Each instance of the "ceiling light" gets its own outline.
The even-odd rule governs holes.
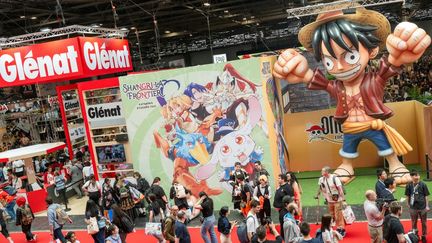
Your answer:
[[[206,7],[209,7],[211,5],[209,0],[207,1],[206,1],[202,4]]]
[[[253,19],[256,17],[254,16],[249,17],[252,19]]]
[[[20,16],[21,19],[23,19],[27,16],[21,15],[23,16]]]
[[[98,24],[92,24],[91,27],[93,28],[97,28],[101,26]]]
[[[43,32],[47,32],[51,31],[51,28],[49,27],[43,27],[45,28],[41,28],[40,31]]]
[[[246,21],[248,19],[245,17],[244,16],[243,21]]]
[[[128,29],[124,27],[119,30],[125,31],[129,30]]]
[[[229,10],[224,10],[224,13],[229,13]]]
[[[172,32],[168,30],[167,31],[166,29],[165,34],[170,34]]]
[[[129,29],[134,30],[136,29],[136,27],[132,27]]]
[[[38,18],[36,16],[32,16],[31,19],[34,20]]]

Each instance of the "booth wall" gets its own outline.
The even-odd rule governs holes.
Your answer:
[[[342,145],[343,136],[342,132],[335,122],[333,116],[335,109],[327,109],[318,111],[288,114],[284,114],[285,136],[288,146],[290,161],[289,168],[293,171],[304,171],[319,170],[326,165],[335,168],[342,162],[338,152]],[[402,158],[405,164],[415,164],[424,160],[424,138],[422,124],[423,119],[419,108],[423,105],[415,101],[405,101],[407,102],[389,103],[385,104],[394,111],[395,115],[386,121],[391,126],[397,130],[408,142],[414,149]],[[360,145],[358,149],[360,156],[355,160],[354,164],[356,168],[363,167],[370,167],[383,166],[383,159],[378,156],[376,148],[373,144],[368,141],[363,141]],[[314,136],[311,131],[306,131],[314,125],[322,126],[327,134],[320,136]]]
[[[173,178],[174,166],[184,159],[187,161],[185,172],[195,177],[200,167],[216,161],[217,165],[216,169],[206,181],[210,188],[223,188],[223,193],[214,198],[216,207],[224,205],[231,206],[231,192],[226,182],[221,182],[227,167],[233,167],[235,160],[226,160],[227,164],[220,165],[223,159],[218,147],[223,139],[225,143],[230,134],[212,141],[211,134],[219,128],[216,123],[212,124],[210,131],[196,130],[189,130],[196,118],[191,115],[189,109],[182,110],[179,117],[173,117],[173,120],[162,116],[162,110],[166,108],[173,113],[178,107],[170,105],[174,98],[182,95],[188,85],[195,83],[207,88],[206,93],[206,103],[220,107],[224,110],[232,105],[234,101],[238,101],[242,98],[250,103],[250,99],[258,98],[260,105],[249,106],[245,114],[250,122],[251,116],[261,114],[261,120],[253,125],[250,133],[243,134],[246,140],[252,139],[252,143],[249,147],[237,146],[246,152],[248,164],[253,166],[253,161],[260,159],[270,174],[270,183],[274,188],[274,178],[280,169],[276,166],[280,163],[273,154],[277,153],[274,129],[267,129],[274,124],[268,121],[271,112],[265,92],[267,80],[271,79],[271,66],[269,58],[274,62],[274,56],[266,59],[256,58],[231,62],[230,64],[237,71],[229,71],[225,63],[208,65],[127,76],[120,78],[120,86],[124,113],[126,120],[135,170],[139,171],[143,176],[150,180],[157,176],[162,179],[162,186],[166,189],[170,188]],[[184,141],[194,138],[194,143],[188,145],[193,146],[197,145],[196,141],[208,139],[211,145],[207,150],[210,154],[210,159],[200,164],[192,158],[190,154],[182,155]],[[213,94],[216,90],[223,91],[222,84],[215,83],[219,75],[222,80],[224,71],[236,77],[234,92],[224,91],[215,96]],[[163,146],[157,147],[154,139],[159,136],[170,145],[168,151],[164,150]],[[244,126],[241,122],[234,130],[234,134],[249,125],[248,121]],[[170,126],[175,126],[175,139],[169,140],[173,136]],[[233,99],[225,103],[218,103],[217,99]],[[242,80],[247,80],[254,85],[247,84]],[[191,190],[192,185],[183,185]],[[237,148],[235,145],[225,151]],[[223,118],[228,115],[224,112]]]

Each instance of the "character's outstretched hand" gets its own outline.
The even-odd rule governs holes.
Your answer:
[[[386,42],[387,49],[389,53],[388,61],[395,66],[400,66],[404,64],[412,63],[420,58],[431,43],[431,38],[426,32],[426,31],[418,27],[416,24],[408,22],[403,22],[398,24],[393,33],[388,36]]]
[[[313,76],[313,70],[309,69],[308,64],[306,58],[293,49],[287,49],[280,55],[277,61],[274,66],[273,75],[277,78],[284,79],[291,83],[305,82],[306,83],[310,82]]]

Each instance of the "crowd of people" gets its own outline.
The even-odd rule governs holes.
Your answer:
[[[194,242],[189,232],[189,223],[195,219],[201,222],[201,237],[204,242],[214,242],[230,243],[235,236],[242,242],[336,243],[346,236],[344,212],[347,206],[345,189],[338,176],[332,173],[329,167],[323,167],[318,183],[316,198],[324,197],[329,213],[322,215],[320,229],[316,232],[311,232],[309,224],[303,220],[301,197],[302,188],[294,173],[290,172],[281,174],[276,178],[277,187],[273,190],[269,184],[270,175],[259,161],[255,163],[254,173],[249,174],[237,163],[230,174],[229,183],[232,187],[232,205],[227,204],[219,209],[218,217],[215,216],[215,207],[212,198],[203,191],[196,197],[185,186],[174,181],[168,193],[161,186],[161,178],[155,177],[151,184],[137,172],[130,174],[115,174],[115,178],[104,178],[102,183],[96,180],[91,164],[83,158],[84,163],[77,159],[70,161],[61,156],[55,158],[34,158],[36,171],[45,186],[54,185],[60,200],[67,207],[66,187],[72,187],[78,198],[87,196],[84,224],[95,243],[110,242],[114,243],[127,242],[127,235],[135,231],[135,221],[146,220],[146,233],[155,237],[157,242],[168,242],[183,243]],[[392,195],[397,188],[393,178],[388,178],[385,170],[381,169],[377,171],[378,179],[374,190],[368,190],[365,194],[364,210],[368,220],[368,230],[372,242],[403,243],[405,238],[419,235],[416,222],[420,219],[422,226],[420,239],[426,243],[428,200],[429,192],[426,184],[421,181],[418,171],[411,171],[412,182],[406,186],[405,191],[412,221],[412,232],[407,234],[399,220],[402,208]],[[20,225],[28,241],[35,241],[38,236],[31,231],[34,215],[25,198],[16,196],[16,191],[26,186],[20,178],[24,175],[24,161],[16,161],[4,165],[0,173],[0,178],[10,185],[0,190],[0,231],[9,242],[14,242],[8,233],[6,221],[10,221]],[[49,229],[55,241],[75,243],[79,241],[73,231],[63,235],[62,229],[65,224],[72,222],[64,207],[48,196],[46,200]],[[230,208],[234,208],[234,212],[242,216],[243,220],[237,221],[229,221]],[[277,211],[280,228],[277,229],[271,217]],[[269,232],[273,234],[274,241],[266,238]],[[234,227],[237,227],[237,236],[232,235]],[[216,229],[220,235],[218,240]]]
[[[431,83],[432,77],[432,55],[425,55],[419,60],[413,64],[412,68],[405,68],[403,72],[389,80],[387,85],[385,94],[384,98],[385,102],[395,102],[415,99],[417,97],[412,97],[412,92],[413,88],[417,88],[418,95],[432,96],[432,87]],[[430,98],[429,102],[432,101]]]

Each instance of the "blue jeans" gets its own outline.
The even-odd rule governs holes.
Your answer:
[[[351,159],[355,158],[359,156],[357,149],[360,142],[364,139],[368,140],[375,144],[378,149],[378,156],[387,156],[392,155],[393,151],[389,142],[383,130],[371,130],[373,129],[354,134],[350,134],[344,133],[343,146],[339,153],[342,157],[346,158]]]
[[[216,234],[214,230],[215,222],[215,216],[213,215],[205,218],[201,227],[201,236],[203,239],[205,243],[215,243],[219,242],[217,240]],[[210,234],[211,240],[209,238],[207,234],[207,232]]]
[[[66,243],[66,240],[62,232],[62,226],[58,227],[60,228],[54,229],[53,236],[55,241],[57,239],[59,240],[63,243]]]
[[[14,222],[16,219],[16,213],[14,208],[16,204],[15,200],[11,202],[6,205],[5,209],[6,211]]]
[[[92,235],[92,237],[95,243],[104,243],[105,241],[105,228],[99,228],[99,232],[95,234]]]

